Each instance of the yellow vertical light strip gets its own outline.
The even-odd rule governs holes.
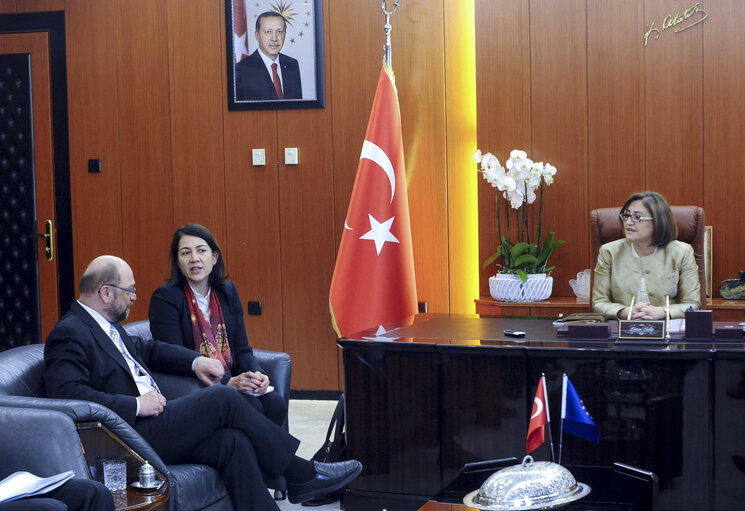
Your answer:
[[[478,220],[477,183],[475,165],[471,158],[477,147],[476,111],[475,26],[474,0],[443,0],[444,16],[445,51],[446,129],[448,189],[449,285],[450,313],[475,313],[474,299],[478,298]]]

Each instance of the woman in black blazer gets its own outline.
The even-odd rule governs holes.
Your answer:
[[[149,312],[150,328],[154,339],[184,346],[220,361],[225,369],[224,383],[242,392],[250,403],[279,425],[283,422],[287,412],[286,405],[278,393],[268,392],[270,381],[254,356],[246,334],[243,309],[240,298],[233,282],[226,280],[226,273],[220,248],[215,238],[206,227],[196,224],[186,224],[174,232],[170,250],[171,275],[168,283],[155,290],[150,301]]]

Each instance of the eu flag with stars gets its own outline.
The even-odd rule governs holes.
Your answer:
[[[590,441],[599,443],[599,432],[598,428],[568,377],[564,373],[563,377],[562,406],[561,415],[563,431]]]

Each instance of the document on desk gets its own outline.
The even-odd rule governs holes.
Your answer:
[[[669,320],[669,333],[685,333],[685,318],[680,318],[678,319],[673,319]]]
[[[274,387],[270,385],[271,386],[268,386],[265,392],[261,393],[259,393],[251,391],[242,391],[242,393],[246,394],[251,396],[258,397],[265,395],[273,391],[274,391]]]

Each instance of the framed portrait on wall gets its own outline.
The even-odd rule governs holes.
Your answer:
[[[225,0],[226,8],[227,87],[229,110],[320,108],[325,106],[322,0]]]

